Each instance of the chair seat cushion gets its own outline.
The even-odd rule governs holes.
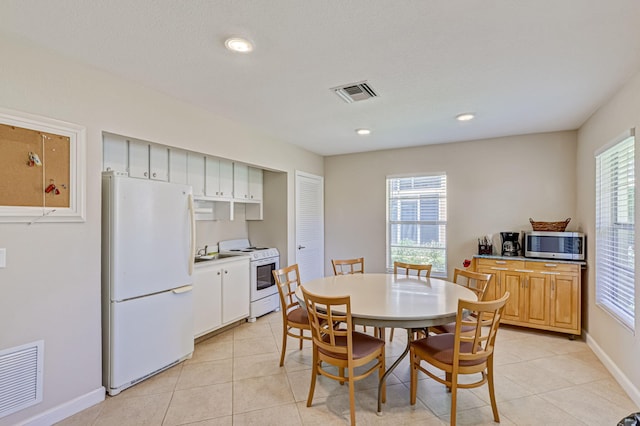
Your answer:
[[[301,324],[309,327],[309,321],[307,311],[301,307],[294,309],[287,313],[287,320],[292,323]]]
[[[419,355],[423,354],[445,364],[452,365],[454,349],[455,335],[451,333],[433,335],[413,342],[411,344]],[[486,357],[473,360],[460,360],[459,365],[464,366],[469,366],[481,364],[486,361]],[[461,352],[471,353],[472,343],[468,342],[461,342]]]
[[[435,332],[439,334],[446,333],[455,333],[456,323],[452,322],[444,325],[434,326],[436,327],[430,327],[430,330]],[[462,333],[466,333],[475,331],[475,327],[468,325],[463,325],[461,328]]]
[[[353,354],[353,359],[359,359],[379,350],[379,349],[385,345],[384,341],[375,337],[362,333],[354,331],[352,334]],[[337,353],[325,350],[319,347],[318,351],[335,358],[343,359],[347,359],[347,354],[337,354]],[[336,345],[346,347],[347,343],[347,336],[336,336]],[[329,337],[325,336],[325,341],[329,342]]]

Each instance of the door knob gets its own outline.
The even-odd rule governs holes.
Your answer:
[[[299,245],[298,247],[299,251],[301,249],[307,248],[304,246]]]

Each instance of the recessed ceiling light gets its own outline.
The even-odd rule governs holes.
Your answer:
[[[475,115],[472,113],[464,113],[456,116],[456,119],[459,121],[467,121],[471,120],[475,118]]]
[[[253,46],[251,42],[245,39],[237,37],[228,38],[225,42],[225,47],[229,50],[236,52],[245,53],[251,52],[253,50]]]
[[[371,133],[370,129],[362,128],[358,129],[356,129],[356,133],[359,135],[369,135]]]

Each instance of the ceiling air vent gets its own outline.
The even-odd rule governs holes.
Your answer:
[[[373,97],[377,97],[376,93],[366,81],[357,83],[353,83],[337,87],[332,88],[333,91],[346,102],[349,103],[365,100]]]

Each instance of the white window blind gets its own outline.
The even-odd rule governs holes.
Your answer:
[[[387,268],[391,268],[394,261],[398,261],[416,264],[432,264],[432,274],[446,276],[447,271],[446,262],[446,225],[447,208],[446,197],[446,174],[404,177],[387,177]]]
[[[634,301],[635,281],[634,256],[635,222],[635,187],[634,164],[635,138],[633,132],[619,142],[596,155],[596,303],[628,327],[633,330],[635,307]]]

